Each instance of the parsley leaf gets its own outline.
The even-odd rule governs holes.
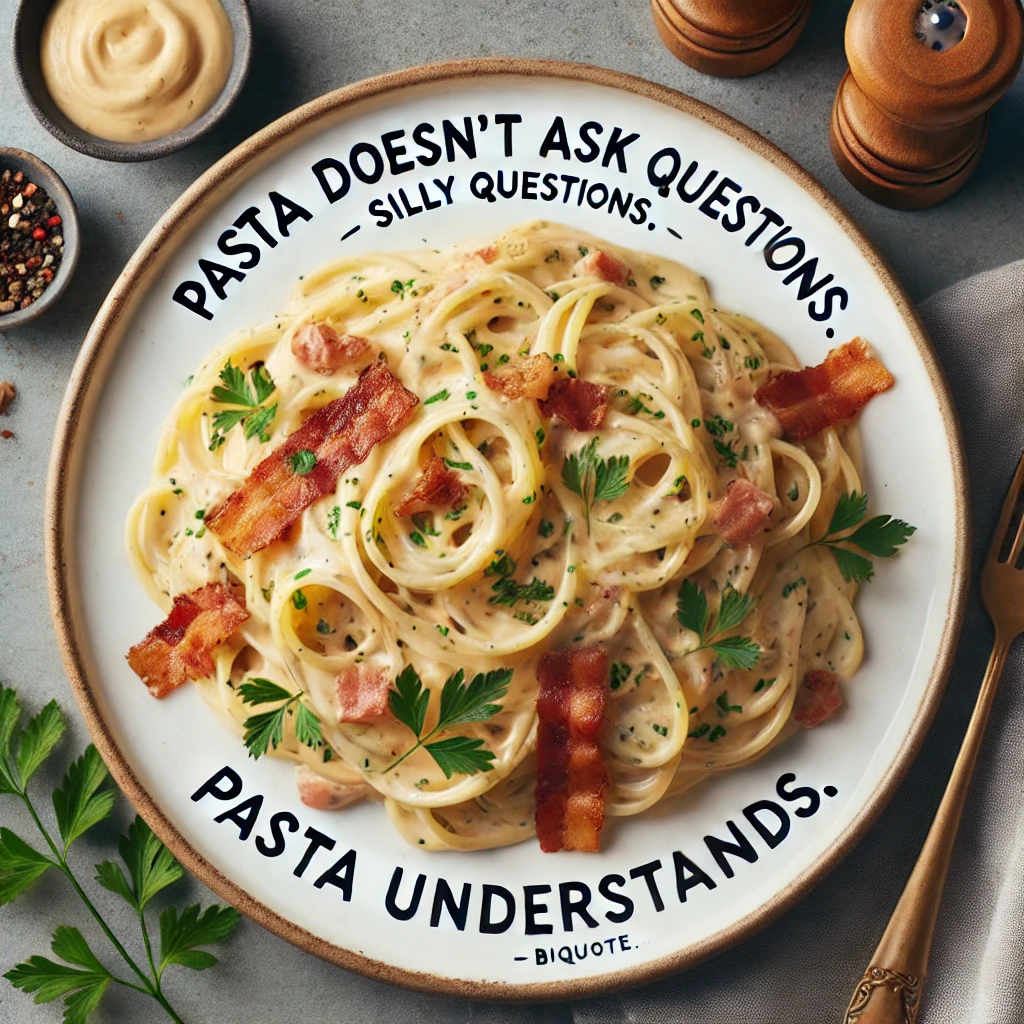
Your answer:
[[[21,715],[21,708],[14,690],[0,686],[0,792],[20,795],[22,791],[21,782],[13,765],[11,757],[11,748]]]
[[[677,599],[677,618],[682,626],[703,637],[707,631],[710,617],[706,596],[696,583],[690,579],[684,579]]]
[[[90,745],[79,759],[71,764],[60,788],[53,792],[53,804],[59,832],[63,840],[65,855],[72,842],[93,826],[107,817],[112,810],[115,794],[113,789],[99,790],[108,776],[108,772],[96,748]]]
[[[256,392],[256,403],[263,403],[274,391],[276,387],[264,364],[256,364],[251,375]]]
[[[739,592],[729,585],[723,591],[718,612],[713,618],[709,609],[706,595],[694,581],[685,578],[679,592],[677,603],[677,618],[681,625],[698,635],[700,643],[687,654],[704,649],[712,650],[721,664],[726,668],[750,669],[760,660],[761,648],[752,638],[739,636],[722,638],[721,634],[737,627],[757,605],[757,599]]]
[[[843,578],[846,582],[871,582],[874,577],[874,570],[872,562],[868,558],[847,549],[836,546],[828,546],[834,558]]]
[[[50,867],[55,866],[55,862],[35,850],[9,829],[0,827],[0,905],[9,903],[26,890]]]
[[[459,670],[447,679],[441,695],[438,730],[445,729],[458,725],[487,720],[501,710],[501,705],[496,703],[506,693],[513,674],[511,669],[501,669],[475,675],[468,685],[463,685],[463,669]]]
[[[245,720],[243,740],[254,760],[267,753],[268,746],[275,749],[283,740],[285,721],[294,704],[294,731],[297,741],[316,750],[323,742],[319,719],[303,701],[304,693],[294,693],[267,679],[255,677],[237,688],[243,703],[260,706],[283,701],[276,709],[251,716]]]
[[[183,877],[184,872],[171,853],[160,841],[141,818],[137,817],[129,828],[127,835],[120,837],[118,846],[121,857],[127,867],[131,880],[130,885],[119,865],[109,861],[97,865],[97,881],[110,891],[120,895],[138,911],[142,910],[156,894]]]
[[[186,908],[180,915],[175,907],[169,907],[160,914],[161,958],[157,972],[158,978],[169,965],[176,964],[196,970],[203,970],[216,964],[217,960],[213,955],[195,947],[223,942],[234,930],[240,918],[238,911],[231,907],[212,905],[203,910],[198,904]]]
[[[414,667],[409,664],[396,679],[394,688],[389,693],[389,707],[394,717],[418,736],[422,730],[429,701],[429,691],[425,689]]]
[[[887,515],[880,515],[863,522],[868,506],[868,495],[854,492],[841,494],[825,535],[807,546],[826,546],[831,552],[845,582],[870,582],[875,574],[869,558],[838,545],[849,544],[874,557],[887,558],[897,554],[898,550],[916,531],[916,527]],[[849,530],[853,531],[843,536],[837,536]]]
[[[845,492],[840,495],[826,535],[831,535],[841,532],[854,526],[862,520],[866,514],[868,499],[867,494],[849,493]]]
[[[308,449],[301,449],[288,457],[288,462],[291,472],[297,475],[302,476],[310,474],[317,464],[316,454],[312,451]]]
[[[748,637],[730,637],[717,640],[707,646],[714,651],[720,663],[727,668],[746,670],[754,667],[760,659],[761,649],[755,641]]]
[[[212,397],[214,401],[224,404],[245,406],[250,408],[258,404],[248,384],[245,373],[228,360],[220,371],[219,376],[223,386],[215,386],[212,391]]]
[[[491,770],[495,754],[485,748],[483,739],[456,736],[432,742],[435,736],[455,726],[488,720],[501,710],[500,700],[507,692],[513,669],[502,669],[476,674],[467,685],[462,668],[448,677],[441,692],[438,722],[426,735],[422,735],[429,697],[414,667],[409,664],[396,679],[395,688],[390,691],[389,704],[393,714],[417,736],[417,742],[388,766],[383,772],[390,771],[421,747],[429,752],[448,779],[455,773],[468,775]]]
[[[35,1003],[49,1002],[63,996],[65,1005],[64,1024],[84,1024],[89,1016],[97,1007],[113,977],[92,952],[81,933],[76,928],[61,926],[54,932],[51,948],[55,955],[84,969],[76,969],[40,956],[33,956],[27,961],[18,965],[4,975],[13,986],[29,993],[36,993]]]
[[[562,480],[566,487],[582,499],[587,526],[589,531],[592,506],[599,501],[613,501],[623,496],[629,488],[628,472],[631,459],[626,455],[604,459],[597,454],[598,438],[594,438],[577,452],[564,458],[562,472]]]
[[[55,701],[51,700],[35,717],[31,719],[21,735],[16,762],[22,785],[26,785],[35,772],[47,758],[65,731],[65,721]]]
[[[258,436],[262,442],[269,439],[266,435],[267,431],[277,412],[278,403],[263,407],[245,419],[244,435],[247,440]]]
[[[867,553],[882,558],[890,557],[896,554],[899,547],[906,543],[910,536],[917,531],[915,527],[901,520],[892,518],[888,515],[879,515],[864,523],[845,539]]]
[[[221,384],[212,388],[211,399],[220,404],[242,407],[219,410],[214,414],[212,422],[213,430],[208,450],[214,451],[225,442],[227,432],[240,423],[245,423],[244,434],[247,440],[258,436],[262,442],[269,440],[268,429],[276,414],[278,403],[268,406],[262,405],[277,388],[263,363],[256,364],[250,372],[252,387],[245,373],[239,368],[233,365],[229,359],[219,373]]]
[[[453,736],[424,746],[449,780],[455,773],[469,775],[492,770],[495,754],[485,747],[483,739],[460,736]]]

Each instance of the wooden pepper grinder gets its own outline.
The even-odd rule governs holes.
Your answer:
[[[1019,0],[859,0],[854,0],[846,25],[845,44],[849,67],[839,86],[831,119],[830,144],[841,171],[858,190],[879,203],[899,209],[917,209],[937,204],[959,190],[976,166],[987,138],[990,108],[1012,84],[1021,64],[1024,23]]]
[[[651,0],[655,23],[663,42],[678,59],[701,72],[722,77],[736,77],[755,74],[773,65],[789,52],[801,34],[810,12],[813,0]]]

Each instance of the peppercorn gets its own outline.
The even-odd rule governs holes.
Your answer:
[[[26,182],[24,173],[5,170],[0,175],[0,296],[0,326],[4,314],[29,305],[40,298],[58,270],[64,251],[64,239],[59,230],[62,220],[53,201],[41,187],[32,182]]]

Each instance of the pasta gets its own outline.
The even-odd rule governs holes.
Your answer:
[[[230,337],[205,360],[175,406],[160,439],[151,485],[133,505],[126,526],[128,555],[149,596],[167,612],[174,596],[216,582],[234,584],[250,615],[212,654],[216,672],[196,682],[206,700],[241,734],[255,711],[238,690],[246,680],[267,679],[290,692],[319,720],[321,742],[304,742],[291,713],[269,754],[299,763],[303,798],[325,807],[378,798],[404,838],[430,850],[476,850],[519,842],[534,835],[538,659],[553,648],[601,645],[611,670],[600,746],[608,778],[604,812],[612,818],[638,814],[718,773],[751,763],[798,728],[793,713],[801,682],[810,671],[850,679],[863,656],[863,638],[853,605],[856,590],[824,547],[807,543],[825,532],[842,493],[861,491],[856,429],[845,422],[799,442],[784,440],[777,418],[754,399],[771,372],[800,368],[783,341],[747,317],[716,309],[700,276],[664,258],[626,251],[567,227],[539,222],[520,225],[486,247],[345,257],[299,279],[290,313]],[[342,470],[330,493],[300,510],[279,538],[244,558],[222,543],[215,530],[218,510],[269,454],[318,410],[343,397],[377,360],[421,401],[398,432],[374,445],[363,463]],[[430,693],[429,725],[446,678],[505,669],[512,673],[498,713],[451,729],[494,754],[485,770],[447,774],[424,748],[402,759],[416,738],[370,694],[362,711],[339,721],[339,696],[356,671],[391,683],[411,664]],[[741,594],[746,614],[713,643],[714,617]],[[683,625],[685,600],[707,602],[708,635]],[[598,428],[574,430],[569,421],[582,414]],[[300,450],[291,454],[293,472],[304,472]],[[749,653],[726,655],[733,640]]]

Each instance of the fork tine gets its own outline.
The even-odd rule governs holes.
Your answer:
[[[998,525],[994,533],[989,556],[990,561],[1007,561],[1012,564],[1020,552],[1021,544],[1024,539],[1024,514],[1020,520],[1014,534],[1009,533],[1016,509],[1021,505],[1022,492],[1024,485],[1024,453],[1022,453],[1002,508]],[[1007,552],[1007,558],[1002,557],[1003,551]]]

